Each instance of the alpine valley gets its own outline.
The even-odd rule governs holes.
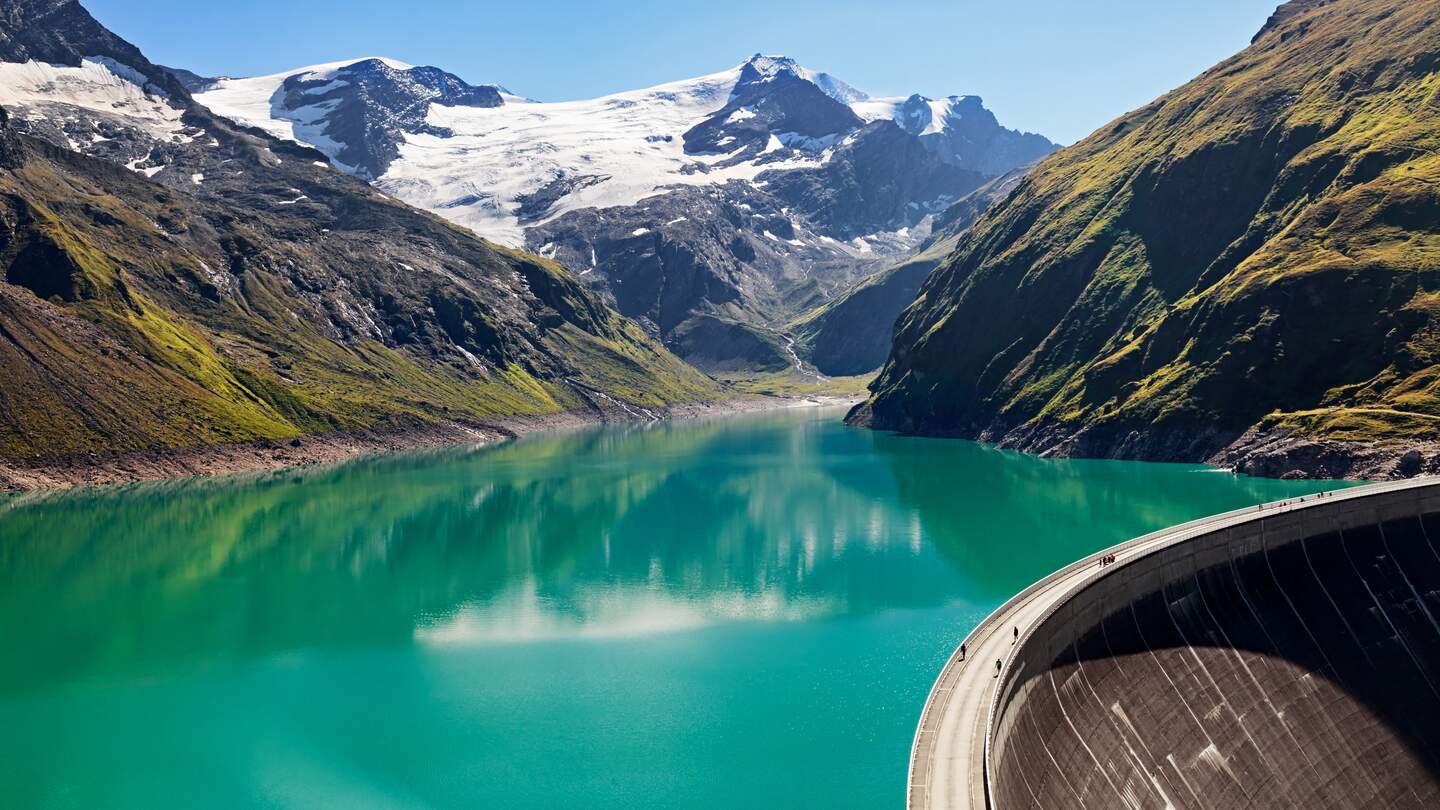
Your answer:
[[[1003,129],[976,97],[876,99],[786,58],[757,56],[723,73],[589,101],[540,103],[433,68],[368,57],[250,79],[214,79],[159,65],[67,0],[0,0],[0,365],[0,478],[11,487],[46,483],[48,474],[90,464],[119,479],[218,468],[262,466],[407,443],[455,441],[573,418],[631,418],[773,390],[709,376],[733,371],[782,378],[790,393],[857,389],[821,375],[872,372],[884,357],[893,323],[919,283],[912,255],[984,193],[977,190],[1054,150],[1048,139]],[[195,460],[218,447],[229,460]]]

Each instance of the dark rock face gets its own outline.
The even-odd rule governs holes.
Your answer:
[[[0,106],[0,168],[14,169],[21,165],[25,157],[23,143],[11,125],[8,111]]]
[[[789,327],[796,339],[796,350],[826,375],[854,375],[873,371],[884,363],[890,352],[896,321],[904,310],[913,303],[922,284],[932,271],[954,248],[963,234],[984,211],[1010,194],[1032,167],[1025,166],[994,179],[967,195],[934,218],[930,235],[912,256],[870,277],[826,303],[792,322]]]
[[[757,56],[742,66],[739,79],[726,106],[683,134],[684,149],[687,154],[735,154],[735,162],[753,159],[769,146],[773,134],[786,146],[806,151],[820,151],[864,123],[849,107],[833,98],[814,83],[802,77],[792,61]]]
[[[203,92],[213,87],[217,79],[209,77],[204,77],[191,71],[181,68],[162,66],[164,70],[173,76],[192,94]]]
[[[0,61],[11,62],[36,61],[77,67],[85,57],[107,57],[138,71],[160,92],[182,98],[188,97],[182,84],[166,70],[152,63],[134,46],[103,27],[75,0],[0,0]]]
[[[966,195],[935,217],[932,226],[932,236],[922,249],[927,249],[945,240],[949,241],[948,253],[958,242],[959,237],[993,206],[998,204],[1011,194],[1036,164],[1032,163],[1019,166],[989,181],[973,192]]]
[[[517,217],[521,223],[530,223],[544,218],[563,197],[577,190],[606,181],[609,177],[605,175],[572,175],[562,174],[533,193],[520,196],[517,200],[520,204]]]
[[[499,87],[469,85],[457,77],[433,67],[395,68],[378,59],[368,59],[338,69],[332,77],[314,78],[301,75],[288,77],[271,103],[275,117],[305,120],[310,117],[308,108],[324,107],[325,135],[344,146],[334,157],[361,176],[371,180],[382,175],[395,157],[406,133],[449,137],[450,131],[428,124],[426,120],[431,104],[492,108],[504,104]]]
[[[655,334],[686,358],[701,334],[718,334],[713,327],[678,342],[675,333],[699,315],[746,323],[763,334],[774,334],[764,323],[782,321],[789,310],[815,304],[857,279],[867,268],[850,253],[822,240],[807,221],[776,198],[747,183],[733,182],[723,186],[680,187],[632,206],[574,211],[527,231],[527,248],[552,257],[570,267],[611,305]],[[723,361],[715,347],[702,353],[709,368]],[[742,345],[726,339],[726,346]]]
[[[838,145],[828,161],[817,167],[764,172],[758,185],[735,181],[721,186],[677,188],[632,206],[571,212],[527,231],[527,248],[542,251],[575,268],[623,314],[634,318],[670,344],[673,331],[701,312],[744,321],[770,332],[794,313],[822,303],[889,261],[883,254],[860,258],[845,242],[876,233],[916,227],[984,180],[983,176],[946,163],[890,121],[866,125]],[[825,344],[824,367],[857,373],[874,369],[884,360],[894,319],[910,300],[924,275],[909,268],[823,320],[826,327],[846,334],[837,343],[799,339],[802,352]],[[694,341],[671,345],[684,357]],[[705,362],[713,368],[719,358],[711,351]]]
[[[750,324],[703,314],[691,317],[672,332],[667,341],[668,348],[696,367],[712,373],[744,370],[779,371],[786,369],[791,362],[778,337]]]
[[[867,234],[917,225],[925,216],[942,210],[956,199],[980,186],[987,177],[941,160],[891,121],[877,121],[865,127],[838,147],[829,161],[816,167],[762,173],[758,178],[769,193],[807,214],[819,233],[844,241]]]
[[[808,318],[792,325],[797,341],[797,348],[823,375],[846,376],[871,372],[883,364],[890,350],[896,317],[913,301],[924,280],[934,268],[936,260],[932,258],[915,258],[873,276]]]

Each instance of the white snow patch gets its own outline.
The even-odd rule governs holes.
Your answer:
[[[32,61],[23,63],[0,63],[0,105],[15,111],[32,109],[43,105],[60,104],[114,117],[158,139],[168,139],[181,133],[183,111],[171,105],[163,93],[148,83],[147,77],[130,67],[104,57],[85,57],[78,68]]]
[[[141,168],[139,164],[149,161],[153,150],[142,157],[128,162],[124,165],[128,169],[143,174],[147,177],[152,177],[164,168],[164,165],[146,168]]]
[[[850,106],[858,116],[868,123],[878,120],[898,120],[902,117],[901,111],[908,97],[888,97],[886,98],[873,98],[852,102]],[[953,96],[936,100],[926,99],[931,114],[929,123],[919,134],[924,135],[940,133],[945,129],[947,121],[958,120],[961,116],[955,109],[970,96]]]
[[[780,143],[793,149],[808,152],[821,152],[830,148],[840,141],[845,133],[834,133],[817,137],[807,136],[792,132],[785,132],[771,135],[772,139],[778,139]]]

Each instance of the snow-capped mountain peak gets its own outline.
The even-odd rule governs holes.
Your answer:
[[[384,57],[368,57],[312,66],[264,77],[216,80],[195,97],[222,115],[261,127],[277,136],[315,145],[341,167],[372,180],[384,175],[408,136],[424,134],[446,136],[450,133],[429,123],[431,106],[490,108],[503,105],[511,94],[496,85],[473,85],[436,67],[419,67]]]
[[[804,67],[790,57],[757,53],[739,67],[740,73],[739,84],[756,81],[769,81],[782,74],[787,74],[812,83],[828,96],[843,104],[849,105],[870,98],[867,94],[827,73],[814,71]]]
[[[843,142],[871,122],[888,118],[950,160],[963,151],[984,152],[971,142],[961,147],[942,143],[944,133],[973,96],[931,102],[922,98],[875,99],[828,74],[811,70],[789,57],[758,54],[726,71],[648,88],[579,101],[537,102],[517,97],[495,84],[473,85],[436,67],[418,67],[379,57],[347,60],[256,78],[216,80],[196,94],[196,99],[220,114],[320,149],[338,166],[372,180],[389,192],[508,244],[523,244],[525,229],[581,208],[632,205],[666,187],[719,185],[732,181],[755,182],[762,172],[824,165]]]
[[[741,65],[741,82],[745,81],[745,74],[748,70],[763,79],[772,79],[782,73],[788,73],[799,76],[803,69],[792,59],[786,56],[768,55],[757,53]]]

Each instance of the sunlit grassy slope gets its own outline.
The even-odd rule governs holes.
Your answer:
[[[310,222],[286,210],[218,203],[170,190],[126,170],[5,131],[0,136],[0,329],[0,459],[24,459],[287,438],[320,431],[398,427],[437,422],[472,422],[593,407],[604,396],[646,408],[725,395],[714,382],[673,357],[631,323],[603,307],[563,268],[540,257],[499,249],[427,215],[319,175],[311,194],[325,208]],[[372,320],[371,334],[346,334],[344,324]],[[439,271],[414,270],[425,259]]]
[[[1435,435],[1440,408],[1440,34],[1436,3],[1401,0],[1304,0],[1284,5],[1250,47],[1184,86],[1045,160],[1008,200],[984,215],[930,279],[900,322],[893,352],[860,419],[905,430],[1001,438],[1017,446],[1082,454],[1201,459],[1251,428],[1292,428],[1301,434],[1367,441]]]

